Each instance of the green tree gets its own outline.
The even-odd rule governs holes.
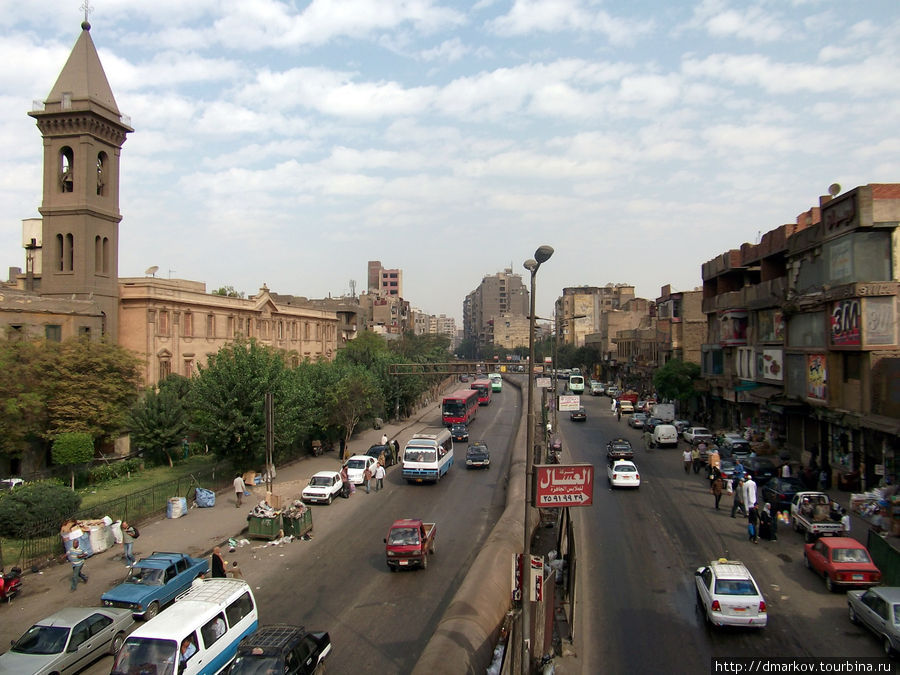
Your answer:
[[[0,341],[0,430],[0,452],[9,457],[20,457],[31,444],[40,442],[47,427],[47,411],[44,391],[39,376],[45,356],[42,350],[42,342],[18,341]]]
[[[81,495],[55,481],[28,482],[12,491],[0,495],[0,536],[22,539],[58,535],[61,522],[69,518],[77,511],[82,499]]]
[[[335,387],[327,393],[327,407],[331,420],[345,430],[346,438],[350,437],[358,424],[363,420],[384,409],[385,404],[382,398],[379,385],[372,373],[359,366],[346,368]]]
[[[174,465],[172,449],[177,447],[189,429],[189,418],[182,399],[179,395],[177,387],[173,386],[166,387],[161,384],[159,392],[149,388],[131,410],[129,420],[132,445],[143,450],[152,461],[159,463],[166,461],[170,467]]]
[[[664,400],[676,400],[684,402],[690,400],[695,394],[694,381],[700,377],[700,367],[696,364],[676,359],[672,359],[654,372],[653,379],[653,384],[660,397]]]
[[[69,467],[71,476],[71,488],[74,492],[75,466],[89,462],[93,458],[94,450],[94,444],[93,439],[89,433],[81,432],[63,432],[56,436],[52,444],[52,457],[54,464]]]
[[[216,295],[235,298],[244,298],[245,296],[244,292],[236,291],[234,287],[230,285],[226,285],[212,291],[211,294]]]

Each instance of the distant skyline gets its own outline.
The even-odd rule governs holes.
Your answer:
[[[563,287],[626,283],[651,300],[666,283],[679,292],[699,287],[703,263],[797,217],[837,182],[846,190],[867,183],[900,182],[900,4],[895,0],[628,1],[572,0],[246,0],[92,1],[91,33],[119,108],[136,131],[123,144],[119,276],[138,276],[158,265],[157,276],[203,281],[210,291],[227,284],[251,296],[264,284],[274,292],[316,298],[365,291],[369,259],[403,271],[404,299],[426,312],[461,318],[463,298],[486,277],[509,268],[529,282],[522,264],[543,243],[556,250],[538,273],[537,314],[550,317]],[[0,2],[6,26],[0,41],[0,187],[0,265],[24,268],[20,221],[40,215],[43,143],[28,110],[47,97],[81,30],[82,0]]]

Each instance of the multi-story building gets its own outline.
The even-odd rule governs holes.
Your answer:
[[[677,292],[672,291],[670,285],[661,287],[660,295],[656,300],[656,323],[658,347],[658,366],[662,366],[671,359],[700,364],[701,348],[705,338],[707,325],[706,318],[702,310],[702,290]]]
[[[493,345],[511,350],[517,347],[527,347],[529,343],[530,319],[526,316],[522,315],[505,313],[493,318]]]
[[[602,314],[619,309],[635,297],[634,287],[626,284],[611,284],[601,287],[585,286],[564,288],[563,293],[555,302],[556,321],[559,325],[560,342],[577,348],[586,345],[586,336],[599,332]]]
[[[465,338],[473,340],[479,348],[494,344],[494,324],[502,315],[527,316],[529,311],[529,292],[523,283],[521,275],[515,274],[507,267],[504,271],[484,277],[478,287],[467,295],[463,308],[463,319]]]
[[[368,261],[368,292],[375,295],[388,296],[403,297],[402,270],[398,269],[387,269],[383,267],[380,261]]]

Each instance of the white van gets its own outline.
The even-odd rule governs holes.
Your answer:
[[[668,424],[659,424],[654,427],[653,434],[653,445],[656,447],[670,446],[677,447],[678,441],[678,434],[675,426]]]
[[[452,436],[447,428],[427,428],[415,434],[405,445],[402,456],[402,477],[408,482],[438,482],[442,476],[446,474],[454,461]]]
[[[255,632],[258,626],[257,606],[250,587],[244,580],[227,578],[195,579],[190,589],[168,608],[130,634],[116,656],[110,675],[129,675],[133,673],[155,673],[159,675],[215,675],[226,670],[236,655],[238,644],[242,638]]]

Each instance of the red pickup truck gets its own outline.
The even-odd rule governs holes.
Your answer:
[[[406,567],[420,566],[426,570],[428,563],[428,555],[435,552],[436,523],[426,523],[418,519],[400,519],[393,523],[384,541],[386,548],[386,562],[390,570],[394,571]]]

